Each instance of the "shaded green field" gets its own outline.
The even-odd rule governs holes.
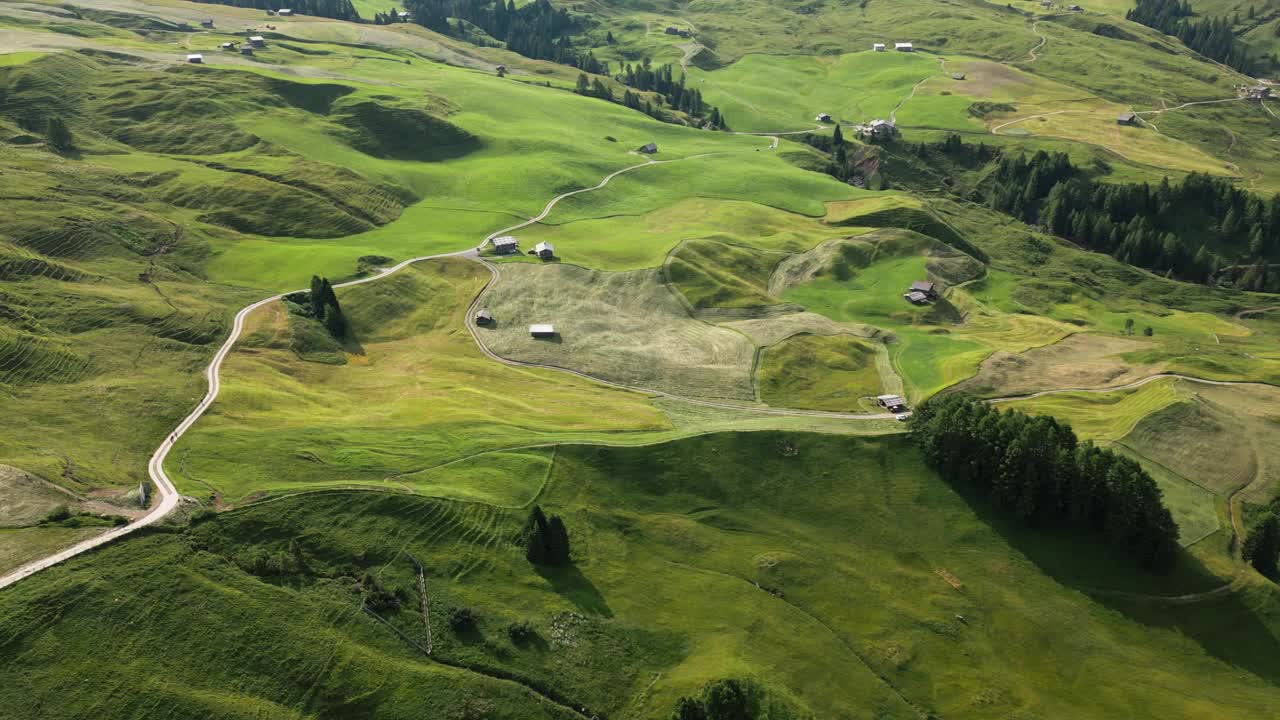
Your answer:
[[[1128,601],[1088,595],[1081,587],[1127,589],[1137,578],[1085,538],[1051,536],[1007,526],[932,477],[906,442],[748,432],[634,449],[559,447],[539,504],[565,518],[573,540],[574,566],[534,571],[514,542],[525,512],[475,504],[356,491],[287,498],[208,519],[183,531],[152,533],[55,568],[0,595],[0,627],[7,642],[0,666],[5,706],[50,717],[132,717],[161,702],[174,713],[272,717],[358,713],[383,717],[480,706],[489,717],[565,717],[548,696],[598,714],[668,718],[676,699],[721,676],[752,676],[779,702],[815,716],[913,718],[927,712],[942,716],[1251,717],[1276,700],[1274,597],[1252,594],[1180,609],[1174,619]],[[1141,579],[1149,589],[1193,590],[1210,582],[1190,566],[1172,577]],[[434,651],[429,659],[417,586],[412,558],[424,566]],[[359,610],[374,582],[399,598],[398,608],[379,603],[380,621]],[[476,625],[452,628],[446,619],[452,607],[470,607]],[[506,629],[527,622],[531,638],[513,641]],[[104,640],[133,621],[127,642]],[[136,683],[135,673],[165,677],[165,683]],[[201,641],[173,644],[176,632]],[[117,662],[129,663],[130,676],[114,671]],[[1045,646],[1054,647],[1054,662],[1043,662]],[[1196,693],[1170,691],[1194,683]]]

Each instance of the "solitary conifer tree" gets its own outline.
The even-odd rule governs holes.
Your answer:
[[[73,149],[74,143],[72,134],[61,117],[52,116],[47,120],[46,133],[46,138],[49,146],[57,152],[66,153]]]

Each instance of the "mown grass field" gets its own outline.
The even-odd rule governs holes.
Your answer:
[[[574,566],[535,572],[512,542],[525,511],[466,502],[349,492],[289,498],[225,514],[180,532],[155,533],[72,562],[0,596],[6,705],[21,711],[39,706],[47,716],[127,717],[161,706],[185,713],[272,717],[481,709],[491,717],[565,717],[548,695],[598,714],[667,718],[677,698],[718,677],[752,677],[796,713],[856,717],[1059,715],[1078,717],[1252,717],[1274,702],[1274,594],[1253,594],[1184,609],[1164,620],[1139,605],[1089,592],[1131,585],[1130,571],[1099,577],[1096,568],[1116,562],[1079,537],[1051,537],[1010,526],[933,478],[901,439],[844,439],[809,435],[723,434],[634,450],[563,446],[556,451],[540,505],[565,517],[574,541]],[[399,609],[380,608],[385,624],[360,611],[359,578],[367,573],[403,599]],[[410,557],[424,565],[434,651],[429,659],[414,570]],[[1171,589],[1204,587],[1189,564],[1186,572],[1155,583]],[[450,607],[471,608],[475,627],[452,630],[446,619]],[[506,628],[528,622],[532,638],[512,642]],[[1225,643],[1216,634],[1228,622],[1238,628]],[[138,684],[138,672],[166,681]],[[204,639],[173,645],[174,635]],[[1054,648],[1054,662],[1043,662],[1045,646]]]

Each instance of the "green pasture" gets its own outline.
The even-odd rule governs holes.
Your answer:
[[[558,447],[549,468],[516,469],[520,482],[546,482],[538,504],[564,518],[574,546],[572,567],[533,569],[515,542],[525,509],[373,492],[333,492],[285,498],[223,514],[180,531],[150,534],[56,567],[0,596],[0,623],[12,645],[0,665],[5,705],[23,712],[38,705],[50,717],[126,717],[157,702],[187,714],[293,717],[302,714],[440,711],[475,706],[494,718],[571,717],[561,703],[600,714],[668,718],[677,699],[720,677],[751,677],[779,705],[799,715],[899,718],[1002,715],[1245,718],[1276,700],[1269,657],[1275,649],[1274,595],[1248,594],[1179,609],[1177,621],[1107,591],[1195,591],[1217,583],[1191,560],[1169,577],[1146,577],[1088,539],[1008,525],[980,499],[965,498],[936,479],[902,438],[855,439],[801,434],[740,432],[640,448]],[[398,607],[378,606],[376,619],[359,608],[374,583],[399,598]],[[117,661],[167,682],[138,684],[114,671]],[[450,608],[469,607],[474,625],[450,626]],[[427,654],[422,603],[429,608],[432,654]],[[1215,642],[1221,625],[1235,626],[1230,644]],[[427,596],[419,595],[414,562],[422,565]],[[127,643],[105,641],[133,622]],[[507,633],[518,622],[532,631],[524,640]],[[204,639],[173,645],[176,631]],[[1054,662],[1042,662],[1045,647],[1054,647]]]
[[[735,130],[761,132],[803,130],[819,124],[815,117],[820,113],[830,114],[835,121],[860,123],[887,118],[898,103],[910,93],[912,86],[939,71],[937,60],[923,53],[877,52],[865,51],[833,56],[772,55],[758,54],[748,55],[726,67],[708,72],[690,67],[688,83],[701,91],[705,100],[720,108],[730,128]]]
[[[569,208],[561,212],[559,207],[543,222],[515,233],[526,251],[541,241],[551,242],[563,261],[600,270],[630,270],[660,266],[669,253],[683,241],[706,238],[718,242],[786,252],[803,252],[830,236],[834,231],[814,218],[753,202],[697,197],[691,197],[647,212],[561,221],[561,217]],[[635,172],[666,172],[659,168],[644,168]]]
[[[1175,379],[1161,379],[1133,388],[1104,392],[1062,392],[1034,398],[1009,402],[1007,406],[1027,413],[1052,415],[1070,425],[1081,439],[1100,441],[1112,441],[1121,439],[1135,428],[1142,419],[1180,400],[1185,392]]]

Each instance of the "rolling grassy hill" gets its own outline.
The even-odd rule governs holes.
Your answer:
[[[370,715],[395,718],[430,708],[447,716],[565,717],[564,704],[609,716],[668,717],[676,699],[719,677],[752,677],[799,716],[916,717],[928,711],[944,717],[1075,716],[1251,717],[1276,698],[1267,657],[1275,651],[1266,594],[1183,608],[1171,617],[1084,586],[1125,588],[1134,578],[1097,576],[1097,567],[1117,563],[1078,538],[1053,538],[1006,526],[932,477],[902,441],[751,433],[713,436],[635,450],[564,446],[557,449],[539,504],[566,517],[574,542],[574,566],[537,572],[512,543],[525,514],[478,503],[347,492],[289,498],[225,514],[178,532],[158,532],[77,560],[0,596],[6,706],[48,717],[132,717],[156,711],[247,717]],[[430,657],[414,571],[413,560],[423,564],[431,626]],[[401,599],[398,609],[379,603],[378,620],[360,609],[376,585]],[[447,618],[452,607],[469,607],[476,624],[452,626]],[[1169,589],[1204,587],[1189,574],[1165,580]],[[533,634],[514,641],[507,628],[525,622]],[[1214,634],[1229,622],[1239,627],[1226,643]]]
[[[799,139],[694,130],[573,92],[578,70],[452,39],[415,25],[373,26],[208,4],[80,0],[72,7],[33,1],[0,10],[0,571],[136,516],[147,456],[204,392],[202,372],[238,307],[322,275],[337,282],[407,258],[466,249],[541,212],[550,199],[627,169],[596,190],[568,196],[538,222],[516,231],[523,249],[552,241],[558,261],[492,256],[431,260],[338,293],[351,334],[339,343],[277,301],[256,310],[222,370],[222,394],[168,458],[167,469],[188,499],[172,522],[0,590],[0,705],[23,717],[466,718],[669,717],[677,701],[722,678],[747,678],[767,695],[771,718],[1263,717],[1277,701],[1277,587],[1234,559],[1235,525],[1276,498],[1277,298],[1157,277],[969,202],[969,178],[910,159],[908,144],[852,145],[878,191],[827,175],[828,156]],[[1202,169],[1263,195],[1279,189],[1275,120],[1263,106],[1230,99],[1241,77],[1122,17],[1122,2],[1064,14],[1027,2],[709,0],[673,5],[608,0],[571,8],[585,18],[571,40],[609,62],[683,62],[687,80],[741,132],[805,130],[820,111],[852,123],[894,115],[907,143],[955,132],[1007,151],[1061,150],[1104,181],[1153,181]],[[938,482],[892,419],[822,415],[879,412],[868,396],[900,392],[913,403],[958,389],[991,398],[1061,390],[1010,404],[1070,422],[1079,434],[1139,460],[1159,482],[1187,549],[1172,575],[1150,576],[1084,538],[1009,525],[999,512]],[[573,567],[532,569],[515,541],[533,503],[566,518],[574,543]],[[1210,386],[1172,379],[1101,393],[1160,372],[1271,385]],[[243,30],[268,36],[252,58],[215,49]],[[934,279],[943,296],[922,308],[902,300],[907,284]],[[48,119],[65,120],[75,147],[53,151]],[[870,53],[870,42],[914,41],[920,53]],[[483,306],[497,322],[472,334],[466,314]],[[532,322],[555,322],[555,341],[529,338]],[[1141,112],[1141,128],[1114,125],[1125,110]],[[93,514],[48,519],[58,504]],[[211,16],[215,29],[181,28]]]

